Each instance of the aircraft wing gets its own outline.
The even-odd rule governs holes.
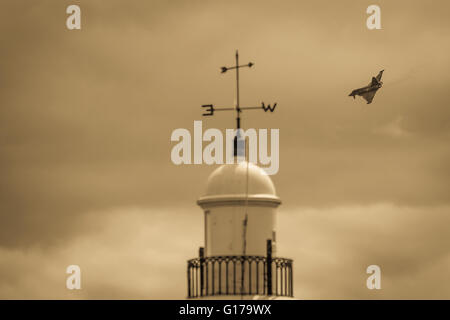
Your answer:
[[[379,83],[381,81],[382,75],[384,71],[385,70],[381,70],[377,76],[376,79]]]
[[[377,90],[373,90],[373,91],[368,92],[361,95],[367,102],[367,104],[370,104],[372,101],[375,95]]]

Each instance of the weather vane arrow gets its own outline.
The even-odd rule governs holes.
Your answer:
[[[242,68],[247,67],[251,68],[255,63],[250,62],[247,64],[239,65],[239,58],[238,51],[236,51],[236,65],[231,67],[221,67],[221,73],[224,73],[230,70],[236,69],[236,103],[235,107],[216,107],[211,104],[206,105],[202,105],[203,108],[206,108],[205,113],[202,114],[202,116],[210,116],[214,115],[214,112],[221,111],[230,111],[235,110],[237,113],[237,119],[236,117],[237,124],[236,126],[238,130],[241,128],[240,121],[240,114],[243,110],[258,109],[262,109],[266,112],[268,111],[273,112],[277,104],[275,102],[272,108],[270,104],[266,106],[263,101],[260,106],[240,107],[239,96],[239,69]]]

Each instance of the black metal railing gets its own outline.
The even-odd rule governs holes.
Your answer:
[[[188,298],[194,298],[206,296],[223,295],[269,295],[293,297],[293,269],[292,271],[293,260],[284,258],[267,256],[217,256],[203,257],[203,248],[200,248],[200,258],[191,259],[187,261]]]

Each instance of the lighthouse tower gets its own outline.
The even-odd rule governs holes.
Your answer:
[[[188,298],[219,299],[268,299],[293,297],[293,285],[292,260],[277,256],[276,245],[277,241],[276,228],[277,208],[282,202],[276,194],[273,182],[263,169],[245,160],[237,163],[221,165],[208,178],[205,195],[198,199],[197,204],[202,208],[204,216],[204,247],[199,248],[199,257],[188,261],[187,266],[187,283]]]
[[[245,161],[245,143],[241,127],[240,116],[243,110],[260,109],[273,112],[276,106],[266,108],[264,103],[259,107],[241,107],[239,101],[239,68],[253,67],[254,63],[239,65],[239,56],[236,50],[236,62],[233,67],[221,67],[221,74],[233,69],[236,73],[236,105],[231,108],[218,108],[211,105],[202,105],[207,109],[203,116],[212,116],[214,111],[236,111],[236,133],[233,151],[236,163],[221,165],[209,176],[205,193],[196,203],[202,208],[204,215],[204,247],[199,248],[199,257],[189,260],[187,264],[187,298],[214,299],[268,299],[293,297],[293,285],[292,260],[278,257],[276,251],[276,211],[281,202],[275,191],[273,183],[264,170],[253,164]]]

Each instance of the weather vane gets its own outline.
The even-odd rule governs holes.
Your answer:
[[[207,105],[202,105],[203,108],[207,108],[205,113],[201,115],[206,116],[212,116],[215,111],[226,111],[235,110],[237,114],[237,119],[236,117],[237,125],[236,124],[237,129],[241,129],[240,120],[240,114],[242,110],[259,109],[263,109],[266,113],[269,109],[272,113],[275,109],[277,103],[274,104],[272,108],[269,103],[266,107],[263,101],[260,106],[254,107],[240,107],[239,92],[239,69],[242,68],[247,67],[251,68],[255,63],[250,62],[247,64],[239,65],[239,58],[238,51],[236,51],[236,65],[231,67],[221,67],[221,73],[225,73],[229,70],[236,69],[236,105],[233,107],[215,107],[211,104]]]

